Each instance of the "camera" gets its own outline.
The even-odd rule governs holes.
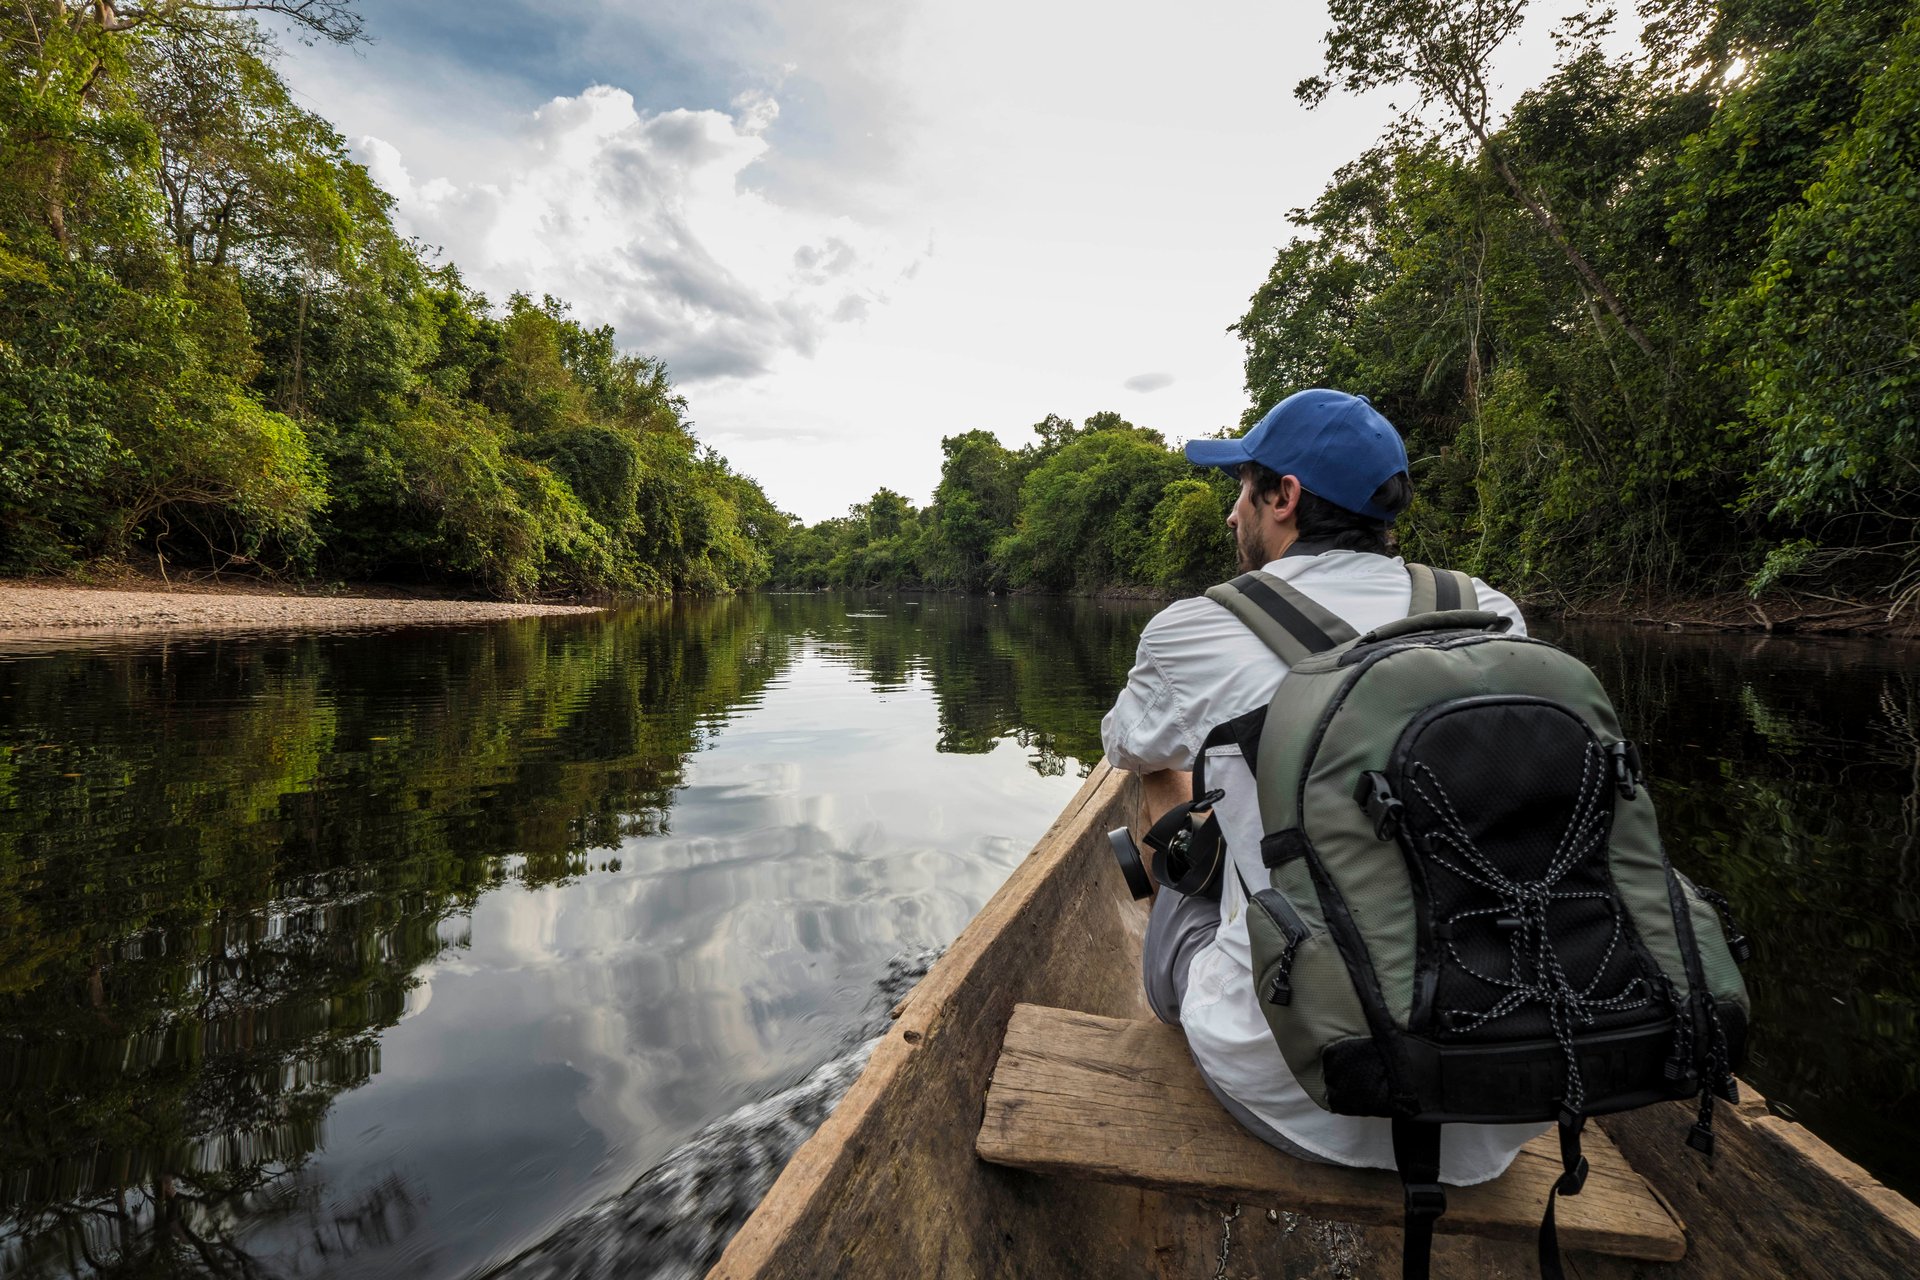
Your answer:
[[[1146,835],[1146,843],[1158,855],[1156,874],[1161,883],[1183,895],[1219,899],[1224,846],[1217,823],[1208,810],[1224,796],[1220,790],[1210,790],[1164,814]],[[1145,898],[1152,893],[1152,882],[1130,830],[1124,827],[1108,832],[1108,838],[1134,900]]]

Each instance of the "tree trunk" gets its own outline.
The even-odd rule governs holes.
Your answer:
[[[298,414],[302,397],[303,357],[304,333],[308,306],[308,292],[303,288],[299,298],[291,364],[291,374],[289,392],[289,410]]]
[[[216,241],[213,262],[214,267],[224,267],[226,259],[234,198],[230,193],[222,204],[216,220]]]
[[[1480,349],[1481,345],[1484,310],[1484,271],[1488,248],[1487,233],[1482,219],[1478,237],[1477,253],[1473,268],[1472,289],[1470,297],[1470,315],[1467,328],[1467,345],[1465,379],[1465,395],[1470,410],[1477,419],[1480,411],[1481,388],[1484,372]]]
[[[65,219],[65,182],[72,155],[68,142],[58,140],[55,144],[55,153],[51,168],[44,206],[47,223],[64,257],[70,250],[71,238]],[[84,106],[105,68],[105,59],[96,59],[78,92],[77,99]]]
[[[45,213],[47,221],[63,256],[70,250],[70,237],[65,220],[64,199],[65,177],[69,162],[69,153],[62,148],[54,157],[51,177],[45,199]]]
[[[1622,302],[1574,246],[1557,219],[1547,207],[1528,193],[1499,150],[1483,130],[1470,124],[1477,140],[1510,190],[1553,241],[1593,293],[1607,308],[1638,347],[1651,359],[1657,356],[1649,336],[1629,317]]]
[[[1616,381],[1630,424],[1638,427],[1637,412],[1629,387],[1605,338],[1603,321],[1593,296],[1589,294],[1583,299],[1593,323],[1602,353]]]

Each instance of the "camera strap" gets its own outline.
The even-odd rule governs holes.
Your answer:
[[[1210,812],[1203,818],[1196,818],[1196,811],[1210,811],[1225,793],[1215,788],[1169,810],[1148,830],[1144,841],[1157,855],[1154,866],[1156,877],[1162,885],[1185,896],[1218,897],[1224,844],[1217,818]]]

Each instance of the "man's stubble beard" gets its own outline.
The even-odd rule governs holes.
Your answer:
[[[1244,526],[1235,530],[1236,544],[1239,560],[1239,571],[1246,572],[1262,568],[1270,559],[1262,532],[1258,527]]]

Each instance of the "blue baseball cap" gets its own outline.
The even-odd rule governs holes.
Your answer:
[[[1311,389],[1295,393],[1274,406],[1243,437],[1227,440],[1196,440],[1185,444],[1185,457],[1196,465],[1232,470],[1254,461],[1277,473],[1295,475],[1306,490],[1345,509],[1379,520],[1391,521],[1396,514],[1372,506],[1372,494],[1395,475],[1408,471],[1408,458],[1398,432],[1364,397],[1329,389]]]

